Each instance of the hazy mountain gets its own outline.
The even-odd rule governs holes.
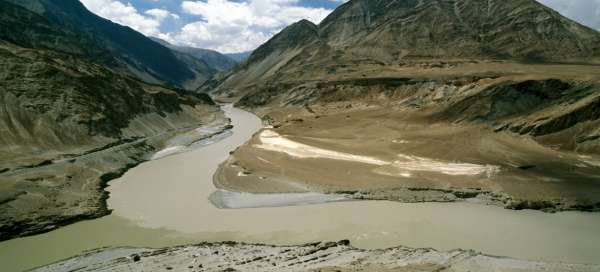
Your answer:
[[[252,53],[252,51],[248,51],[246,52],[235,53],[231,53],[225,54],[225,55],[233,59],[237,62],[239,63],[245,61]]]
[[[214,71],[204,63],[190,63],[191,60],[182,60],[167,48],[128,27],[123,26],[102,18],[90,12],[77,0],[2,0],[24,7],[38,15],[38,17],[31,15],[27,18],[19,18],[21,28],[9,25],[7,29],[3,29],[5,35],[11,38],[13,42],[24,45],[61,51],[71,54],[127,72],[149,82],[166,84],[193,89],[205,79],[211,77]],[[39,25],[24,21],[25,19],[41,22],[45,30],[36,29]]]
[[[226,71],[230,70],[237,65],[237,62],[233,59],[225,55],[213,50],[204,49],[192,47],[180,46],[176,46],[169,43],[168,42],[158,38],[152,37],[151,39],[177,52],[185,54],[205,63],[212,68],[213,68],[220,72]]]

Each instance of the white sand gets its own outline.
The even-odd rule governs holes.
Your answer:
[[[389,164],[388,162],[371,157],[363,156],[340,152],[318,148],[308,145],[296,142],[283,137],[276,132],[271,130],[265,130],[261,132],[260,137],[261,144],[255,145],[256,148],[278,152],[282,152],[294,157],[303,158],[320,158],[358,162],[363,163],[377,165],[384,165]]]
[[[460,176],[472,176],[484,174],[489,177],[499,172],[500,168],[499,166],[487,165],[482,165],[466,163],[454,163],[437,161],[432,159],[406,155],[398,155],[400,159],[393,162],[392,166],[400,169],[405,172],[401,173],[404,175],[409,171],[439,172],[447,175]]]
[[[499,172],[500,167],[491,165],[482,165],[467,163],[462,163],[444,162],[431,159],[414,156],[399,154],[398,160],[391,162],[385,161],[377,158],[352,154],[319,148],[293,141],[282,136],[276,132],[271,130],[263,130],[259,136],[261,143],[254,146],[254,147],[266,150],[285,153],[291,156],[299,158],[318,158],[348,161],[363,163],[381,166],[393,166],[395,171],[379,171],[377,173],[398,175],[404,177],[411,177],[413,172],[436,172],[456,176],[474,176],[484,174],[489,177]]]

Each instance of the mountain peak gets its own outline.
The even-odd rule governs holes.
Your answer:
[[[600,53],[598,45],[600,40],[598,32],[566,18],[534,0],[497,1],[491,0],[418,0],[391,1],[375,0],[354,0],[343,5],[326,18],[319,26],[321,37],[327,40],[330,46],[346,48],[351,47],[395,47],[398,51],[403,50],[410,56],[431,56],[511,58],[527,60],[562,61],[577,59],[581,60]]]
[[[303,46],[317,40],[319,36],[318,31],[318,26],[308,20],[303,19],[286,27],[279,33],[255,50],[251,55],[248,60],[249,63],[261,60],[274,51],[281,50],[279,51]]]

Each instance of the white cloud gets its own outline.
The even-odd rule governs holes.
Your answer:
[[[168,17],[170,14],[171,13],[166,10],[160,9],[150,9],[145,12],[145,14],[152,16],[156,19],[156,20],[161,21]]]
[[[590,27],[600,30],[600,0],[538,0],[542,3],[558,11],[562,14],[572,19]]]
[[[162,10],[155,9],[147,11],[145,15],[139,13],[136,8],[129,3],[125,4],[119,1],[113,0],[81,0],[82,3],[91,11],[100,16],[120,24],[128,26],[146,35],[153,36],[161,36],[160,28],[161,22],[166,17],[161,17],[163,14]]]
[[[298,0],[251,0],[240,2],[236,2],[228,0],[202,0],[200,1],[184,1],[181,6],[184,11],[189,14],[199,16],[199,20],[185,25],[181,31],[170,36],[178,43],[191,46],[214,49],[225,53],[253,50],[286,26],[302,19],[307,19],[317,24],[332,11],[331,10],[320,8],[301,7]]]

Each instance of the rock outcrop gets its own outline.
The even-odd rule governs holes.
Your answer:
[[[431,249],[416,249],[405,247],[399,247],[382,250],[363,250],[352,247],[346,239],[345,241],[316,243],[297,246],[289,246],[281,247],[230,242],[222,243],[207,243],[198,245],[159,249],[129,248],[98,250],[54,264],[33,270],[43,272],[72,270],[83,271],[212,271],[288,271],[391,271],[497,271],[501,272],[518,271],[547,271],[564,272],[569,271],[578,272],[595,271],[600,268],[598,265],[571,264],[521,260],[483,255],[477,252],[460,249],[442,252]]]

